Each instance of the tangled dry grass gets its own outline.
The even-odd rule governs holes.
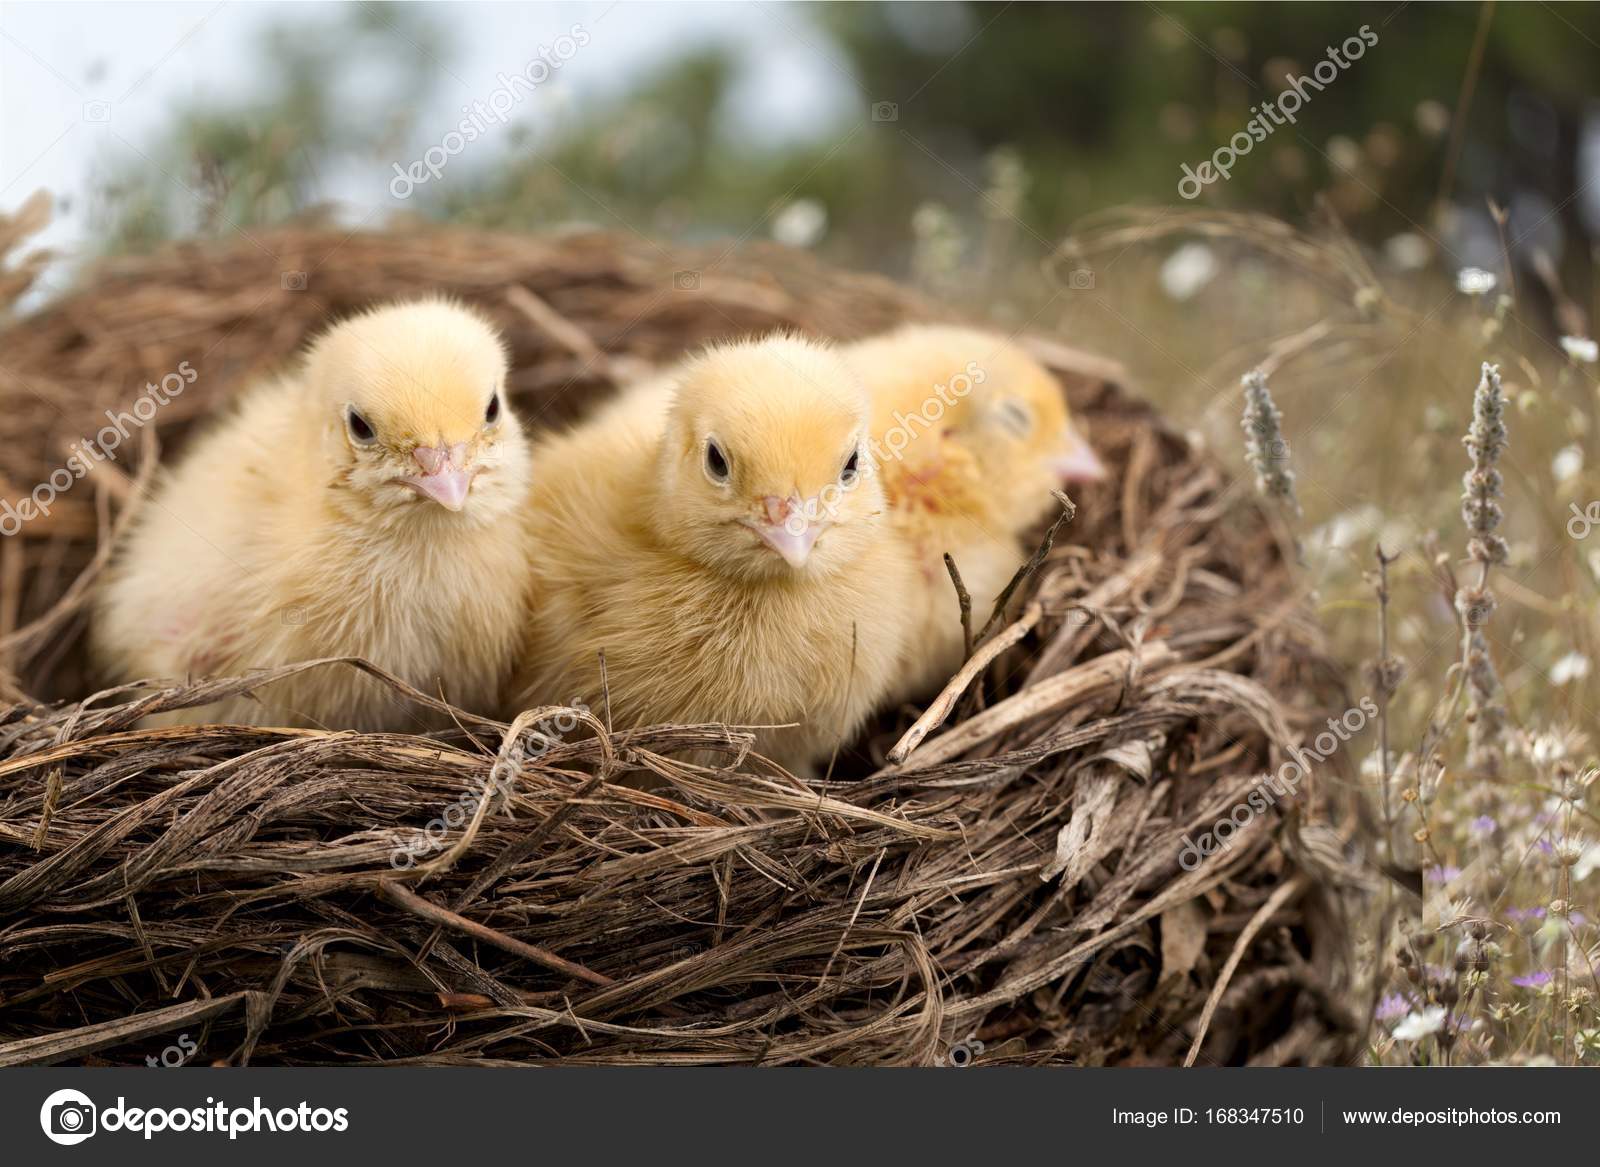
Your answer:
[[[0,1064],[95,1061],[132,1065],[191,1034],[202,1061],[230,1064],[929,1064],[996,1063],[1175,1064],[1192,1048],[1207,1062],[1272,1064],[1344,1061],[1360,1047],[1369,1010],[1354,1002],[1339,906],[1286,856],[1276,813],[1257,816],[1229,849],[1189,872],[1178,863],[1183,840],[1221,819],[1339,700],[1339,686],[1282,555],[1283,537],[1221,471],[1130,394],[1114,364],[1037,339],[1116,474],[1085,494],[996,632],[930,710],[891,710],[825,780],[803,783],[754,756],[736,726],[671,726],[611,733],[602,711],[530,710],[509,726],[455,709],[456,730],[424,737],[225,726],[137,729],[142,715],[271,685],[278,673],[176,683],[152,695],[94,691],[80,652],[83,600],[152,459],[105,464],[0,549],[0,840]],[[0,331],[0,488],[13,500],[60,465],[68,446],[184,360],[199,380],[154,421],[165,449],[179,448],[188,427],[334,315],[379,298],[443,289],[491,312],[512,343],[516,406],[537,425],[576,415],[640,365],[714,337],[784,326],[846,339],[940,311],[884,280],[841,273],[779,248],[675,250],[599,234],[534,237],[431,230],[373,235],[289,230],[108,263],[74,292]],[[446,707],[390,678],[397,700]],[[537,731],[564,717],[570,729],[538,744]],[[1330,810],[1328,785],[1300,796]],[[295,668],[370,668],[328,660]]]

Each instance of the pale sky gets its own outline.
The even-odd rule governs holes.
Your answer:
[[[112,161],[136,160],[179,103],[248,95],[263,87],[254,45],[265,28],[289,23],[313,36],[339,20],[341,4],[277,2],[118,3],[0,2],[0,210],[11,211],[41,186],[69,201],[40,241],[73,255],[83,238],[85,206],[94,175]],[[839,55],[803,13],[784,3],[468,3],[428,5],[452,23],[458,47],[435,99],[417,117],[423,146],[436,141],[460,119],[460,106],[489,97],[499,73],[521,69],[539,47],[581,22],[592,38],[549,85],[519,104],[512,116],[537,128],[540,120],[559,117],[563,107],[623,89],[641,70],[699,45],[720,44],[736,50],[744,71],[729,113],[736,129],[773,142],[821,135],[859,99]],[[389,170],[363,160],[358,170],[325,176],[322,196],[337,202],[357,221],[377,207],[393,207],[387,196]],[[493,144],[451,164],[493,164],[497,152]],[[418,49],[396,35],[394,50],[408,60]],[[353,61],[347,83],[359,93],[361,62]]]

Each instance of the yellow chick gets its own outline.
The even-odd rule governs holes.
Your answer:
[[[895,531],[911,549],[918,576],[910,600],[915,627],[893,696],[901,700],[938,688],[961,664],[965,654],[958,599],[942,557],[950,553],[973,600],[973,633],[982,628],[998,596],[1027,555],[1024,536],[1053,509],[1052,488],[1105,477],[1105,468],[1071,419],[1058,382],[1017,344],[989,331],[942,325],[911,325],[849,346],[843,353],[860,374],[873,400],[874,449]]]
[[[298,371],[246,393],[233,414],[198,441],[153,493],[98,598],[93,638],[98,659],[117,680],[235,674],[319,657],[357,655],[467,709],[493,711],[509,677],[521,631],[524,544],[522,513],[531,463],[527,442],[506,403],[507,353],[494,327],[477,313],[445,300],[427,300],[382,307],[338,324],[312,343]],[[377,730],[428,727],[437,722],[347,666],[309,670],[245,696],[161,719]]]
[[[888,530],[882,493],[870,458],[868,406],[858,381],[831,349],[798,337],[774,336],[711,348],[665,377],[626,394],[582,427],[541,443],[535,453],[541,470],[530,493],[531,628],[523,677],[524,701],[583,701],[599,710],[603,697],[601,653],[613,722],[619,727],[669,722],[783,726],[758,733],[757,750],[801,775],[853,737],[894,679],[909,621],[897,599],[911,585],[910,561]]]

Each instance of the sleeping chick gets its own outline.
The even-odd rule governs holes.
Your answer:
[[[797,337],[777,336],[713,347],[669,376],[623,396],[588,423],[537,448],[540,472],[529,496],[533,617],[524,671],[523,700],[602,703],[601,652],[613,721],[619,727],[671,722],[795,727],[761,731],[757,751],[801,775],[853,737],[892,681],[903,647],[908,614],[894,599],[910,587],[910,562],[887,528],[881,489],[869,455],[867,402],[854,375],[829,349]]]
[[[490,323],[460,305],[429,299],[375,309],[331,328],[311,345],[298,372],[247,392],[233,414],[201,439],[154,492],[98,599],[94,635],[98,658],[117,680],[234,674],[319,657],[357,655],[465,708],[491,712],[501,699],[520,633],[523,569],[522,508],[531,465],[526,442],[505,401],[506,354]],[[330,666],[302,673],[247,695],[166,719],[367,729],[416,729],[435,723],[350,667]]]
[[[897,700],[924,694],[940,686],[963,663],[964,647],[958,600],[942,556],[950,553],[972,598],[974,634],[981,628],[1000,592],[1026,557],[1025,535],[1053,509],[1051,490],[1063,484],[1102,479],[1106,470],[1071,420],[1058,382],[1016,344],[992,332],[942,325],[913,325],[849,346],[843,353],[863,378],[873,402],[875,451],[895,531],[911,548],[917,572],[911,603],[915,628],[893,695]]]

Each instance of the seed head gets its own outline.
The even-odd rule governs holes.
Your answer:
[[[1473,421],[1463,441],[1469,453],[1471,465],[1463,479],[1462,514],[1469,535],[1468,554],[1472,560],[1486,564],[1503,564],[1508,556],[1507,543],[1495,531],[1502,520],[1503,478],[1496,465],[1507,447],[1507,432],[1504,422],[1505,403],[1498,367],[1485,363],[1474,398]]]
[[[1290,447],[1282,432],[1282,415],[1274,404],[1264,373],[1254,369],[1242,379],[1245,402],[1241,425],[1246,437],[1246,458],[1255,474],[1257,488],[1263,496],[1284,506],[1297,516],[1301,513],[1294,487],[1295,476],[1290,466]]]

